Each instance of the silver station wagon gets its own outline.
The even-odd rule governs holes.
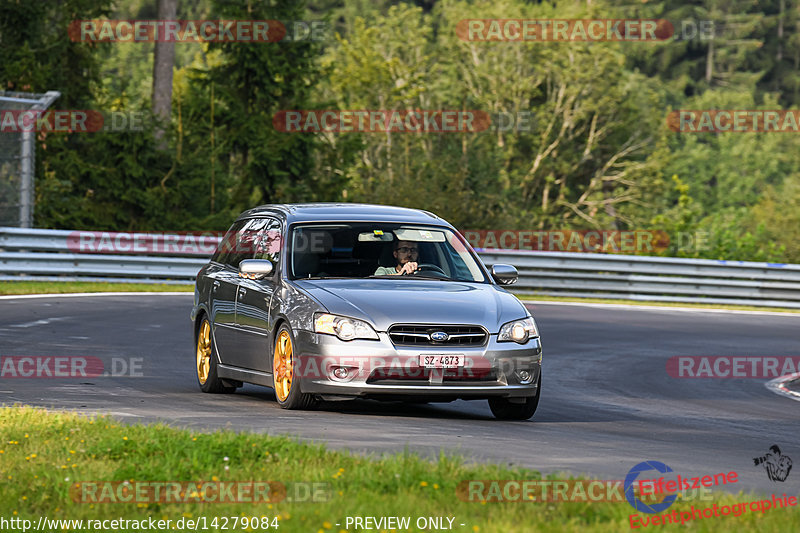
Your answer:
[[[353,204],[264,205],[242,213],[225,236],[208,264],[198,273],[192,314],[196,346],[196,374],[202,392],[231,393],[245,382],[274,388],[279,406],[289,409],[309,408],[318,402],[357,398],[418,402],[486,399],[496,418],[521,421],[534,415],[540,398],[542,349],[536,322],[520,301],[502,287],[518,280],[513,266],[495,264],[488,270],[465,239],[448,222],[426,211],[388,206]]]

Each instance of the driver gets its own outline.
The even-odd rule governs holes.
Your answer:
[[[416,242],[397,240],[394,244],[394,249],[393,254],[398,264],[394,267],[385,267],[381,266],[376,270],[375,275],[404,275],[411,274],[417,270],[418,265],[417,261],[418,255],[418,247]]]

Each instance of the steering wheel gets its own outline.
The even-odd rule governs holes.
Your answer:
[[[419,272],[424,271],[432,271],[447,277],[447,275],[442,268],[437,265],[428,263],[418,263],[416,272],[415,270],[412,275],[418,275]]]

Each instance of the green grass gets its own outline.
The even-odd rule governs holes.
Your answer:
[[[0,407],[0,462],[2,469],[0,488],[0,517],[20,517],[37,521],[39,517],[74,519],[152,518],[177,520],[181,518],[251,516],[279,517],[279,532],[342,532],[347,516],[411,516],[413,523],[420,516],[455,516],[455,532],[499,532],[532,531],[615,532],[630,530],[628,516],[634,511],[626,502],[578,503],[472,503],[457,498],[456,488],[462,479],[541,479],[539,472],[471,463],[443,455],[433,462],[408,453],[376,458],[326,450],[323,446],[304,444],[287,437],[225,431],[201,433],[158,425],[124,425],[107,416],[90,418],[27,407]],[[232,480],[329,483],[327,502],[233,503],[75,503],[69,493],[73,483],[84,481],[149,481]],[[717,531],[722,530],[777,532],[800,531],[800,516],[795,509],[779,509],[762,514],[749,512],[739,517],[710,518],[683,526],[658,526],[655,530]],[[715,494],[705,505],[747,501],[752,497]],[[689,503],[675,503],[674,510],[687,510]]]
[[[28,281],[2,281],[0,285],[0,295],[15,295],[61,293],[106,292],[170,292],[174,291],[187,292],[193,292],[194,285],[127,283],[101,282],[82,282],[66,281],[62,282]]]
[[[542,301],[565,302],[594,303],[602,303],[647,306],[672,307],[697,308],[706,309],[719,309],[782,312],[799,314],[800,309],[754,306],[702,303],[690,303],[634,300],[599,298],[585,298],[538,295],[522,295],[517,294],[518,298],[524,301]]]

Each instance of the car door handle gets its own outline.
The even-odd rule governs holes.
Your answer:
[[[246,294],[246,289],[242,287],[239,287],[238,292],[239,292],[239,296],[244,297]]]
[[[219,288],[220,284],[221,283],[217,280],[214,280],[213,282],[213,286],[212,291],[214,292]]]

